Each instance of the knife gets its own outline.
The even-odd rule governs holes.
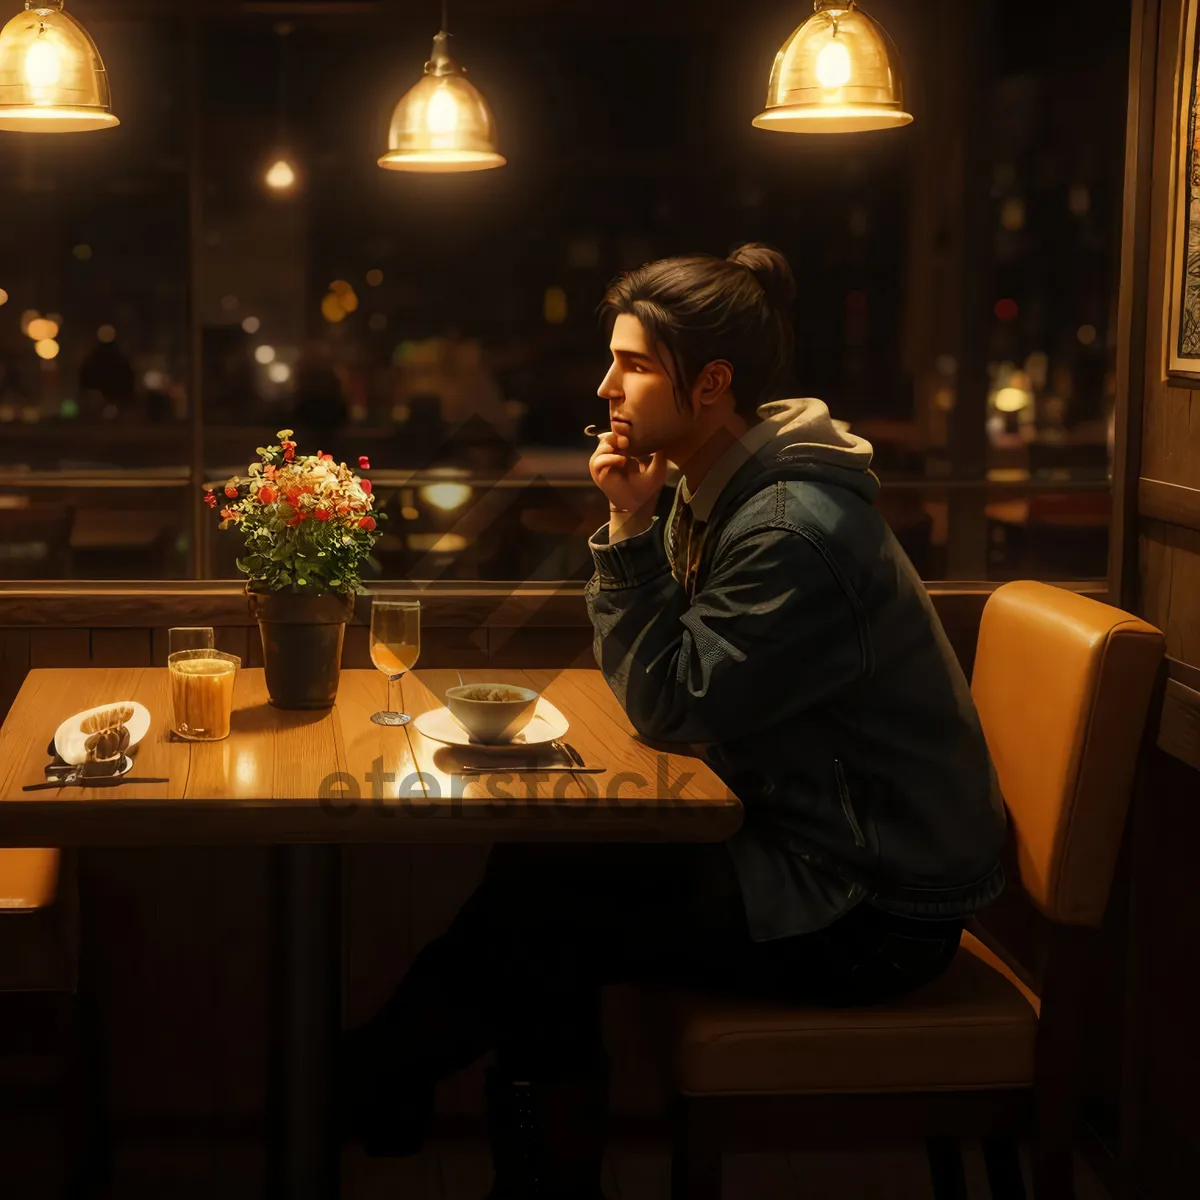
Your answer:
[[[488,767],[475,766],[469,767],[464,766],[458,769],[457,773],[464,775],[470,775],[487,773],[506,774],[547,773],[604,773],[607,769],[603,767],[552,766],[542,767],[506,767],[502,766]]]
[[[79,778],[71,780],[57,780],[26,785],[21,790],[26,791],[56,789],[73,786],[88,787],[115,787],[127,784],[150,783],[168,783],[169,777],[139,777],[119,776],[117,777],[101,777]]]

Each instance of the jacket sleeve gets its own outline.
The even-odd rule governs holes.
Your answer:
[[[870,671],[870,644],[861,605],[818,541],[790,528],[763,528],[740,536],[719,551],[703,588],[689,601],[670,571],[656,521],[649,530],[609,547],[604,528],[590,542],[597,570],[584,591],[594,631],[593,650],[601,671],[638,733],[651,740],[707,743],[735,740],[807,710]]]

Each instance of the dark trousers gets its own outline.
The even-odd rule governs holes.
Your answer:
[[[726,845],[505,845],[493,850],[485,878],[444,935],[425,947],[373,1025],[387,1028],[386,1046],[377,1042],[376,1070],[432,1081],[466,1066],[493,1049],[500,1069],[515,1077],[556,1078],[591,1069],[603,1054],[598,991],[604,984],[623,982],[660,982],[698,986],[797,1004],[848,1005],[885,1000],[941,975],[954,956],[962,929],[962,920],[934,921],[890,915],[862,904],[822,931],[757,943],[749,935],[739,886]]]

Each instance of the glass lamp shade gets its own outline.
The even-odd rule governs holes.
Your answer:
[[[794,31],[777,54],[770,77],[766,107],[751,123],[760,128],[795,133],[825,133],[850,132],[899,127],[914,119],[904,108],[899,54],[885,30],[852,2],[816,0],[814,13]]]
[[[385,169],[432,173],[473,171],[503,166],[507,161],[495,148],[495,120],[486,99],[465,76],[465,71],[447,53],[448,34],[441,32],[435,37],[431,60],[425,64],[425,75],[398,101],[391,119],[387,152],[377,161]]]
[[[26,0],[25,9],[0,29],[0,130],[59,133],[110,128],[120,123],[112,112],[108,78],[95,43],[84,28],[63,10],[63,0]]]

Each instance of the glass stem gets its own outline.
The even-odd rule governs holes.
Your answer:
[[[393,701],[393,684],[399,681],[402,678],[402,674],[388,675],[388,695],[387,700],[389,712],[395,713],[399,711]]]

